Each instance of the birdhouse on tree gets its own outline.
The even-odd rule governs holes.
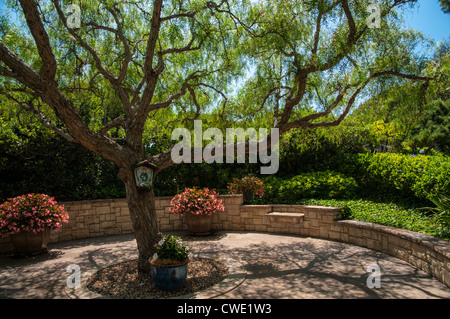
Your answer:
[[[139,190],[150,190],[153,184],[154,172],[155,171],[157,167],[153,164],[148,161],[149,160],[145,160],[141,162],[140,162],[135,169],[135,175],[136,185]]]

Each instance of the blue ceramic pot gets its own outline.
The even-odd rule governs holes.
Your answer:
[[[152,268],[151,273],[153,282],[155,283],[156,287],[162,290],[169,291],[176,291],[182,289],[187,277],[188,265],[187,263],[179,266],[160,266],[152,264],[151,266]]]

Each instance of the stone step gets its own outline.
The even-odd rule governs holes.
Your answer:
[[[270,212],[265,215],[269,217],[270,221],[277,222],[302,223],[300,222],[302,222],[304,218],[304,214],[302,213],[282,212]]]

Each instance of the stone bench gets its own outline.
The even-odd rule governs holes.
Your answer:
[[[305,214],[301,213],[283,212],[271,212],[266,214],[266,215],[272,223],[273,222],[283,222],[296,224],[300,224],[303,222]]]

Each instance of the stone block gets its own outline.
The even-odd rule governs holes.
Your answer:
[[[111,227],[113,228],[108,228],[104,229],[104,234],[108,236],[111,235],[116,235],[121,234],[121,232],[120,228],[116,227]]]
[[[426,260],[427,258],[427,249],[421,245],[416,243],[412,243],[411,249],[412,255],[419,258],[423,260]]]
[[[361,238],[363,237],[362,233],[362,229],[357,228],[353,227],[349,227],[349,231],[348,232],[350,236],[355,237]]]
[[[320,226],[319,220],[317,219],[312,219],[311,221],[310,219],[310,224],[311,228],[317,228],[317,230]]]
[[[334,214],[330,215],[332,214],[322,214],[320,220],[322,223],[326,223],[330,224],[334,223],[336,218]]]
[[[450,287],[450,271],[445,271],[443,274],[443,283],[448,287]]]
[[[319,229],[319,233],[321,238],[325,238],[328,239],[329,237],[329,228],[325,226],[321,226]]]
[[[410,250],[411,250],[411,241],[394,236],[390,235],[392,236],[389,236],[389,244],[404,248]]]
[[[111,210],[110,206],[98,206],[94,208],[96,209],[95,210],[96,214],[104,214],[106,215],[111,214]]]
[[[87,238],[89,237],[89,233],[88,229],[77,229],[72,231],[72,238],[68,239],[69,240],[76,239]],[[65,235],[64,233],[61,237],[62,240],[67,240],[65,239]]]
[[[98,224],[92,224],[90,225],[89,226],[89,233],[94,232],[100,232],[100,225]]]
[[[380,250],[382,249],[382,245],[380,240],[376,240],[371,238],[366,238],[366,246],[367,248],[376,250]]]
[[[349,234],[348,242],[352,244],[364,247],[366,246],[366,242],[365,238],[354,236],[353,236]]]
[[[104,221],[106,222],[101,222],[99,223],[100,227],[100,228],[104,230],[108,228],[112,228],[116,227],[116,222],[114,221]]]
[[[311,228],[309,231],[309,236],[314,237],[320,237],[320,233],[319,229]]]
[[[105,221],[115,221],[117,217],[115,216],[117,215],[111,214],[106,214],[105,217]]]
[[[116,222],[119,223],[124,223],[131,222],[131,220],[130,216],[119,216],[116,218]],[[100,221],[102,221],[101,218]]]
[[[409,259],[410,254],[410,250],[407,249],[403,247],[397,246],[393,244],[389,243],[387,250],[387,252],[388,254],[405,261],[408,261]]]
[[[127,231],[125,232],[131,231],[133,230],[132,223],[130,222],[128,223],[121,223],[120,226],[121,230],[122,228],[122,232]]]
[[[334,240],[341,240],[341,233],[339,232],[329,230],[328,234],[329,238],[329,239]]]
[[[261,225],[263,224],[259,225],[257,223],[254,227],[255,232],[256,231],[263,232],[267,231],[267,226],[265,225]]]

